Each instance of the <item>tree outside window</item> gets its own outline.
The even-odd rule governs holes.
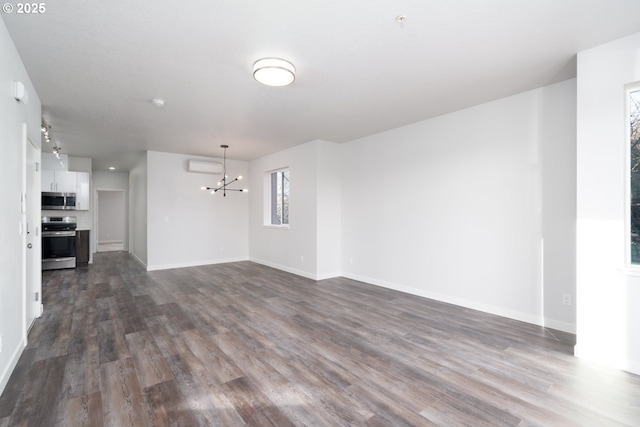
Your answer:
[[[270,213],[270,225],[289,225],[289,170],[281,170],[270,173],[270,205],[269,209]]]
[[[629,119],[630,133],[630,206],[631,260],[631,264],[640,264],[640,89],[629,93],[629,111],[630,115]]]

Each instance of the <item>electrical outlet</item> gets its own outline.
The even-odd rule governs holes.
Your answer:
[[[563,305],[570,306],[571,304],[571,295],[567,294],[563,294],[562,299],[562,303]]]
[[[3,348],[3,334],[0,334],[0,353],[2,352]]]
[[[304,262],[304,256],[300,256],[300,261],[303,262]]]

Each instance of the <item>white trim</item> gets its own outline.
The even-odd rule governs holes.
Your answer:
[[[271,222],[272,216],[271,195],[271,176],[273,173],[284,172],[289,172],[289,199],[291,194],[291,181],[290,177],[291,173],[289,166],[283,167],[264,172],[263,179],[263,227],[268,228],[272,228],[289,229],[289,223],[285,224],[272,224]],[[289,214],[291,211],[291,200],[289,200]]]
[[[625,163],[624,167],[625,173],[625,177],[624,188],[625,192],[624,205],[624,239],[625,243],[624,256],[625,256],[624,263],[623,274],[635,276],[640,276],[640,265],[631,263],[631,226],[630,222],[631,214],[631,157],[630,142],[631,138],[630,129],[630,97],[631,93],[640,91],[640,82],[635,82],[624,86],[624,104],[625,118],[624,116],[625,136]]]
[[[640,265],[636,266],[635,265],[632,267],[630,267],[620,268],[618,270],[622,276],[631,276],[640,277]]]
[[[26,347],[27,343],[26,339],[22,339],[19,343],[18,347],[14,351],[13,355],[10,359],[9,363],[2,372],[0,378],[0,394],[3,392],[8,382],[10,377],[14,370],[25,347]]]
[[[316,276],[316,280],[320,281],[321,280],[333,279],[334,278],[343,277],[341,272],[334,272],[332,273],[325,273],[317,274]]]
[[[21,194],[20,192],[21,202],[20,210],[21,214],[20,219],[21,249],[21,281],[22,299],[21,303],[22,323],[21,335],[23,342],[27,342],[27,334],[28,330],[27,321],[27,257],[27,237],[26,228],[28,220],[27,203],[27,144],[29,144],[28,138],[27,123],[22,123],[22,132],[21,151],[22,155],[21,164]]]
[[[575,333],[576,326],[568,323],[550,320],[546,320],[539,316],[512,310],[479,302],[414,288],[369,277],[346,273],[342,273],[344,277],[370,284],[426,298],[471,309],[536,325],[544,327],[548,327],[570,333]]]
[[[636,375],[640,375],[640,361],[628,359],[622,359],[614,361],[607,357],[597,358],[592,357],[595,354],[599,354],[599,351],[590,350],[586,350],[582,347],[578,345],[574,345],[574,356],[601,365],[608,368],[612,368],[622,370]]]
[[[544,327],[570,333],[575,335],[577,332],[577,328],[575,323],[571,323],[550,319],[544,318]]]
[[[129,253],[134,259],[135,260],[144,267],[144,269],[148,271],[146,263],[141,260],[133,251],[129,251]]]
[[[99,229],[99,192],[122,192],[124,203],[124,210],[123,214],[125,239],[122,241],[123,245],[123,250],[128,250],[128,244],[130,241],[129,235],[130,231],[129,216],[130,209],[129,204],[129,190],[127,189],[108,187],[104,188],[93,188],[92,224],[93,228],[91,231],[91,240],[90,259],[89,263],[91,264],[93,260],[93,254],[98,252],[98,247],[99,243],[106,243],[98,241]],[[113,243],[118,243],[121,241],[116,241]]]
[[[256,258],[250,257],[249,259],[250,261],[283,271],[313,280],[318,280],[315,274],[292,268],[282,265],[268,261]]]
[[[253,262],[283,271],[303,277],[313,280],[317,281],[335,278],[338,277],[342,277],[342,272],[337,272],[316,274],[292,268],[282,265],[268,261],[251,257],[249,260]]]
[[[626,371],[637,375],[640,375],[640,361],[628,360],[626,362],[626,368],[622,368]]]
[[[246,257],[240,257],[236,258],[230,258],[209,260],[193,261],[177,263],[156,265],[147,265],[146,268],[147,271],[152,271],[170,269],[176,268],[193,267],[207,265],[227,263],[245,261],[250,260]]]
[[[268,261],[250,257],[250,261],[293,274],[317,281],[339,277],[344,277],[352,280],[356,280],[372,286],[378,286],[389,289],[395,290],[409,294],[484,312],[485,313],[491,314],[516,320],[573,334],[576,334],[577,329],[575,323],[571,323],[548,319],[526,313],[520,312],[478,302],[414,288],[365,276],[340,272],[315,274],[292,268]]]

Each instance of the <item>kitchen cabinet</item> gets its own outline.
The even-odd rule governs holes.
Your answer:
[[[76,230],[76,266],[79,267],[87,266],[88,265],[90,253],[89,248],[89,244],[90,230]]]
[[[77,184],[77,172],[54,170],[47,170],[43,169],[41,175],[42,192],[76,192]]]
[[[90,174],[87,172],[63,171],[57,170],[49,170],[43,169],[41,172],[42,192],[55,192],[76,193],[76,210],[90,210]]]
[[[76,172],[76,210],[90,210],[90,174],[87,172]]]

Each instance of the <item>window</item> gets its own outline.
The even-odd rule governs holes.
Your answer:
[[[265,224],[276,226],[288,226],[289,222],[289,169],[281,169],[283,170],[273,171],[267,174],[265,185],[266,189],[265,193],[267,196],[265,206]]]
[[[628,258],[632,265],[640,266],[640,87],[636,86],[628,91],[628,131],[629,153],[630,164],[629,165],[629,177],[628,181],[629,189],[629,209],[628,213],[629,235],[629,243],[630,255]]]

